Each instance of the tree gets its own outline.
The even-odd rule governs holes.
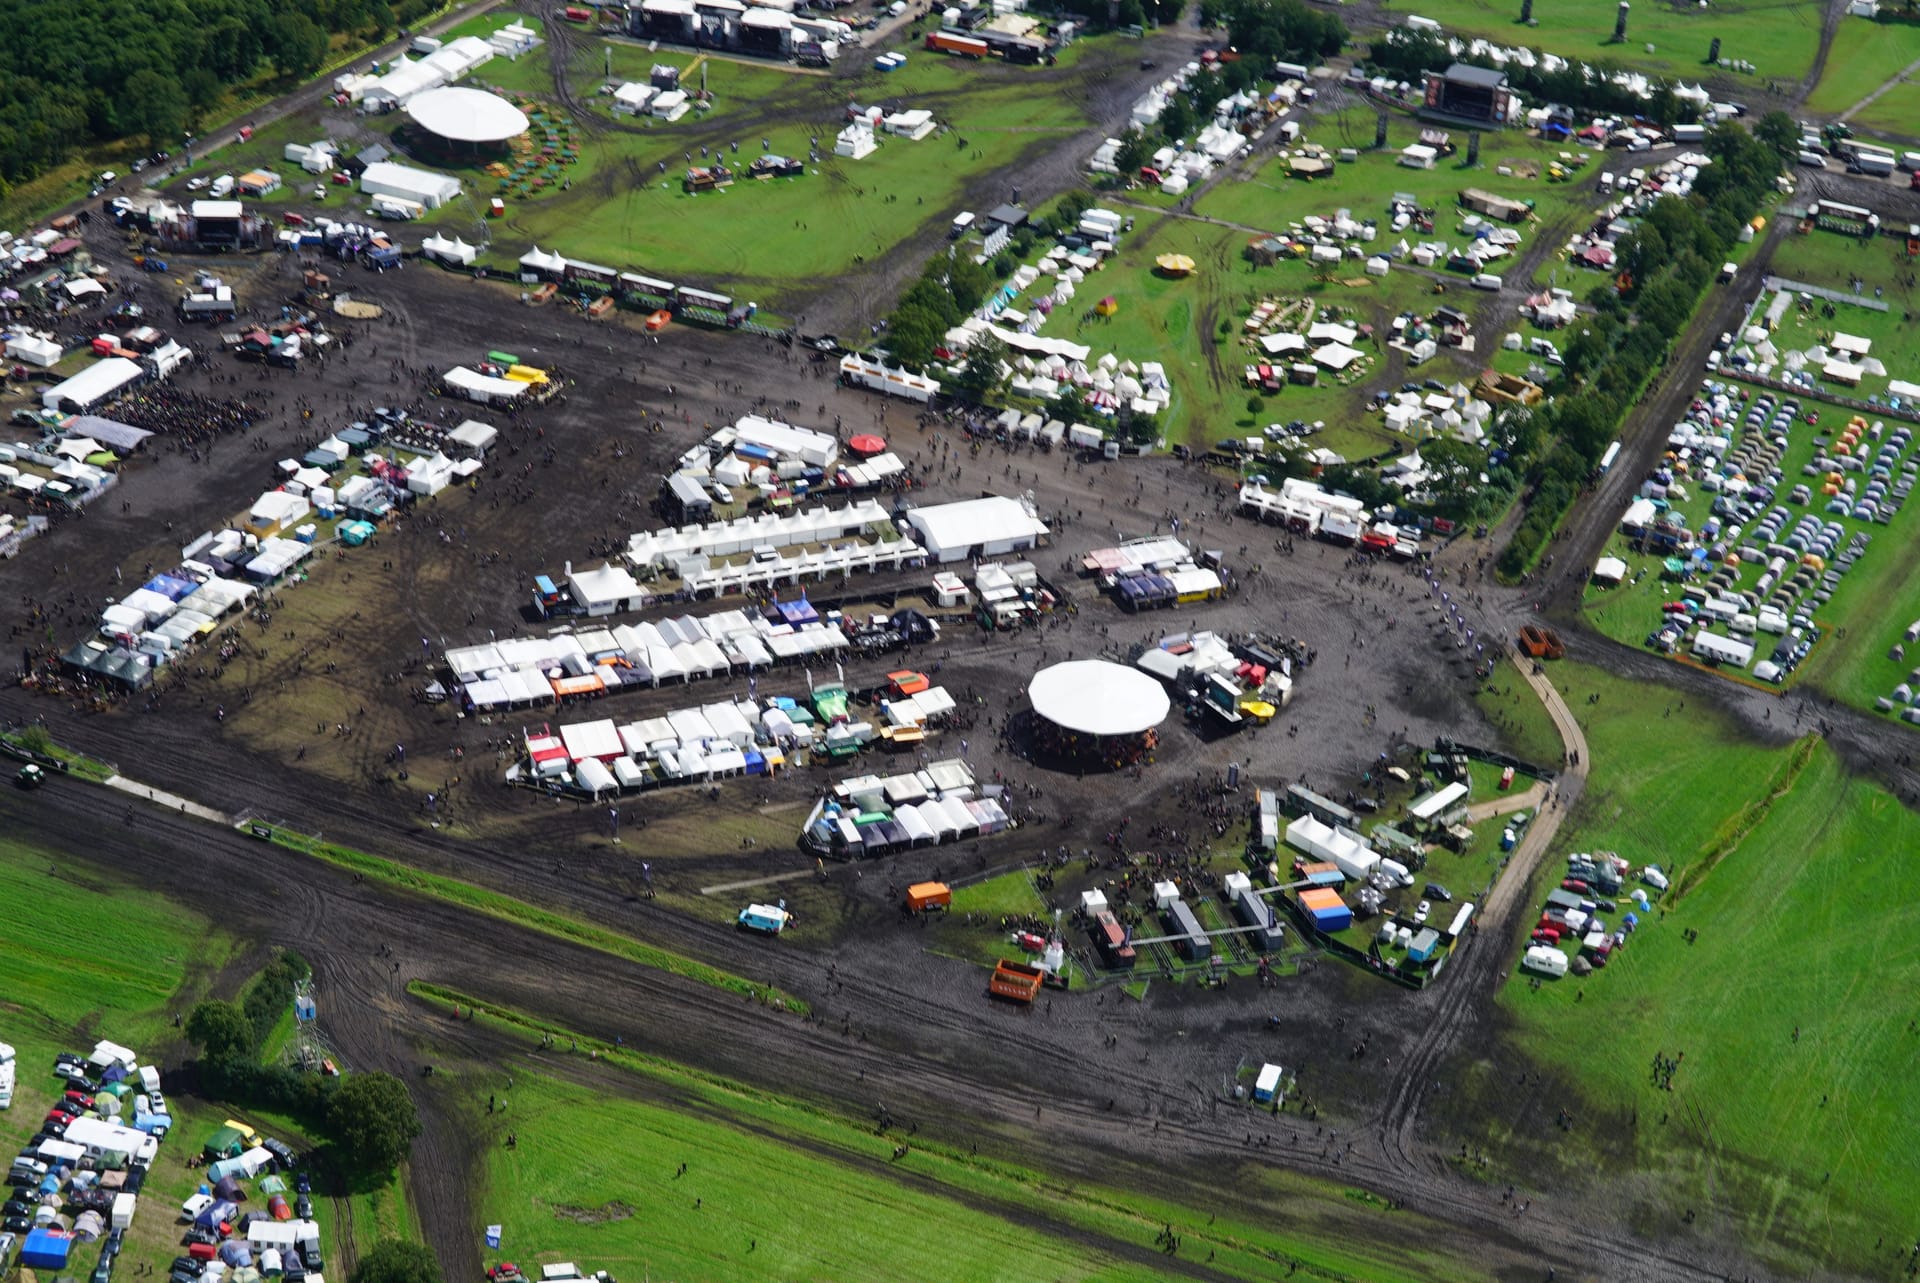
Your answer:
[[[191,1010],[184,1026],[186,1037],[196,1045],[208,1061],[221,1062],[242,1059],[251,1054],[254,1045],[252,1025],[236,1003],[205,999]]]
[[[404,1084],[391,1074],[375,1071],[349,1075],[333,1093],[329,1108],[330,1132],[346,1154],[349,1163],[367,1172],[386,1172],[406,1156],[412,1141],[421,1132],[417,1112]]]
[[[437,1259],[431,1251],[422,1244],[383,1237],[366,1253],[361,1255],[351,1276],[351,1283],[441,1283],[442,1276]]]
[[[1480,484],[1479,478],[1487,463],[1487,454],[1483,449],[1451,437],[1441,437],[1420,443],[1419,454],[1429,477],[1427,487],[1436,508],[1457,518],[1472,510]]]
[[[324,63],[328,43],[326,33],[309,18],[298,12],[290,12],[280,17],[269,33],[271,59],[282,75],[290,79],[303,79],[317,72]]]
[[[178,139],[185,125],[188,101],[179,79],[150,68],[135,72],[125,83],[127,99],[136,106],[143,130],[150,146],[157,150]]]
[[[1114,163],[1123,179],[1135,176],[1151,155],[1151,144],[1142,131],[1135,127],[1130,127],[1121,134],[1120,145],[1114,156]]]
[[[1786,112],[1775,110],[1767,113],[1761,118],[1753,132],[1753,136],[1773,150],[1782,162],[1791,161],[1798,153],[1799,127]]]
[[[940,318],[917,306],[903,306],[895,312],[889,326],[886,345],[893,361],[911,369],[923,369],[933,358],[933,352],[943,336],[945,324]]]
[[[1158,122],[1162,134],[1170,141],[1184,139],[1192,130],[1195,123],[1193,107],[1183,92],[1175,92],[1169,98]]]
[[[966,363],[955,379],[955,386],[977,402],[998,384],[1001,377],[1001,364],[1005,355],[1005,343],[990,333],[984,333],[975,338],[969,350]]]
[[[970,312],[981,304],[993,288],[993,276],[986,264],[976,263],[972,254],[955,254],[948,267],[947,284],[954,300],[963,311]]]

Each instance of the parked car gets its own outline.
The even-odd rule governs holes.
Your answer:
[[[1415,924],[1425,924],[1431,911],[1431,905],[1429,901],[1423,900],[1418,903],[1414,916]]]
[[[1431,900],[1443,902],[1450,902],[1453,898],[1447,888],[1440,884],[1429,882],[1424,889],[1424,894]]]

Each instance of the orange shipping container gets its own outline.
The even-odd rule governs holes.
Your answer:
[[[907,891],[907,908],[912,912],[924,912],[933,909],[946,909],[951,907],[951,889],[943,882],[924,882],[911,885]]]

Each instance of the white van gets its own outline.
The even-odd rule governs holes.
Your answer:
[[[1475,275],[1469,283],[1475,288],[1488,291],[1498,291],[1503,288],[1503,279],[1501,275],[1493,273],[1482,273]]]
[[[952,221],[949,234],[950,238],[957,239],[965,235],[973,226],[976,220],[976,214],[970,210],[956,216]]]
[[[223,199],[231,195],[235,185],[235,179],[230,175],[224,174],[214,179],[208,190],[210,198],[217,199]]]

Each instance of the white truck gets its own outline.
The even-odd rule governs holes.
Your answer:
[[[224,199],[231,195],[235,185],[235,180],[232,175],[224,174],[214,179],[209,189],[209,196],[213,199]]]
[[[181,300],[180,311],[184,317],[200,320],[213,320],[233,317],[237,308],[231,287],[217,282],[204,289],[189,293]]]

